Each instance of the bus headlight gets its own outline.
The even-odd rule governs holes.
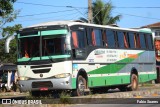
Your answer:
[[[64,78],[70,76],[70,73],[63,73],[61,74],[56,75],[53,77],[60,78]]]
[[[28,80],[30,78],[26,77],[22,76],[23,77],[19,77],[19,80]]]

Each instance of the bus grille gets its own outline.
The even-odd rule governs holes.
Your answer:
[[[52,82],[50,81],[45,81],[43,82],[32,82],[32,88],[38,88],[45,87],[52,88],[53,86]]]
[[[35,69],[37,70],[32,70],[35,74],[40,73],[47,73],[51,70],[49,69]]]

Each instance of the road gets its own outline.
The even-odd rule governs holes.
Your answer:
[[[156,96],[152,95],[147,95],[149,96],[144,95],[143,97],[141,96],[143,98],[126,98],[128,99],[124,98],[122,98],[112,99],[114,100],[110,99],[112,101],[104,101],[103,103],[103,101],[99,103],[95,103],[96,101],[92,103],[88,104],[79,104],[68,106],[71,107],[159,107],[160,105],[160,95],[154,95]],[[108,100],[107,98],[106,100]]]
[[[133,107],[139,103],[141,107],[146,106],[150,107],[152,106],[157,107],[156,101],[158,100],[158,107],[159,107],[160,101],[160,84],[159,86],[147,87],[140,87],[138,91],[133,91],[121,92],[117,89],[113,90],[109,90],[109,92],[107,93],[98,93],[96,94],[79,97],[70,97],[72,98],[66,97],[67,99],[60,98],[61,101],[62,99],[61,105],[64,101],[64,103],[68,102],[71,103],[75,103],[70,107],[108,107],[121,107],[119,106],[128,107]],[[6,93],[3,95],[0,96],[3,98],[13,98],[19,100],[26,100],[26,96],[23,96],[26,94],[22,93],[20,94],[19,99],[16,95],[19,93],[17,92],[13,95],[11,96]],[[45,104],[58,104],[52,102],[56,100],[57,99],[53,98],[47,99],[47,98],[43,98],[41,99],[46,99],[45,102],[50,101],[49,103],[42,103]],[[153,103],[155,104],[146,104],[143,102],[148,100],[153,100]],[[48,107],[52,107],[54,106],[50,106]],[[39,105],[35,106],[37,107]],[[151,98],[153,99],[148,99]],[[33,97],[32,99],[34,99]],[[88,104],[89,102],[89,106]],[[67,106],[69,106],[68,104]],[[35,99],[36,101],[36,98]],[[144,98],[146,99],[143,99]],[[137,102],[138,101],[140,102]]]
[[[160,105],[158,104],[88,104],[82,105],[83,104],[79,105],[75,105],[70,107],[159,107]]]

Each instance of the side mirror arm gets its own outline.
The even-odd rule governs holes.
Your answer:
[[[9,45],[11,41],[15,38],[15,35],[11,35],[13,36],[10,36],[6,39],[5,44],[5,53],[9,53],[9,49],[10,49]]]

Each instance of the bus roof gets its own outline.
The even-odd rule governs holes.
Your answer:
[[[141,29],[140,27],[140,29],[126,28],[117,27],[109,25],[102,25],[94,24],[86,23],[78,21],[72,20],[68,20],[70,21],[53,21],[41,23],[26,27],[27,28],[38,27],[43,26],[47,26],[62,25],[69,25],[67,26],[79,25],[90,26],[95,27],[106,28],[118,30],[132,31],[137,32],[152,33],[151,30],[144,30],[144,28]],[[23,29],[25,29],[24,27]]]

